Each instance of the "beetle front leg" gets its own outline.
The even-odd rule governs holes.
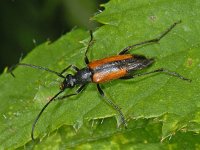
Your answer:
[[[73,68],[76,72],[79,71],[79,68],[74,65],[69,65],[69,66],[62,70],[60,74],[62,74],[66,72],[69,68]]]
[[[77,95],[82,92],[85,88],[86,84],[83,84],[85,85],[81,85],[77,90],[76,93],[66,95],[59,97],[56,99],[54,100],[62,100],[68,97],[74,96]]]

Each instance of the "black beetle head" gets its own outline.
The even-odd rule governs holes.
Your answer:
[[[75,85],[75,81],[76,81],[73,75],[69,74],[65,77],[65,78],[63,82],[62,82],[60,86],[60,90],[63,90],[67,88],[73,88]]]

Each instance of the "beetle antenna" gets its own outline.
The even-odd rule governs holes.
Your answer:
[[[33,65],[31,64],[21,63],[19,63],[15,65],[10,68],[9,71],[14,78],[15,76],[12,71],[14,71],[12,70],[18,66],[24,66],[33,68],[41,70],[45,70],[45,71],[55,74],[60,77],[63,78],[65,78],[61,73],[57,72],[45,67]]]
[[[34,136],[34,132],[36,124],[38,121],[40,117],[49,104],[60,94],[64,91],[62,90],[60,91],[53,97],[47,102],[41,110],[39,114],[37,116],[32,126],[31,137],[33,141],[35,140]]]

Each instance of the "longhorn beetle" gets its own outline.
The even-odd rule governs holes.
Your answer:
[[[129,46],[120,51],[118,55],[113,56],[90,62],[87,56],[88,51],[93,41],[93,35],[91,30],[90,33],[90,39],[87,48],[85,52],[85,59],[86,67],[80,69],[74,65],[70,65],[64,69],[60,72],[57,72],[45,67],[30,64],[22,63],[18,63],[17,65],[29,67],[42,70],[55,74],[63,79],[63,81],[60,85],[60,91],[56,94],[46,103],[37,116],[34,121],[32,126],[31,137],[34,141],[34,130],[37,122],[41,115],[50,103],[54,100],[58,99],[62,99],[77,95],[84,90],[86,85],[89,83],[96,83],[98,92],[107,103],[111,106],[119,113],[121,120],[126,128],[127,124],[124,115],[119,107],[115,103],[105,96],[103,91],[100,86],[100,84],[116,79],[131,79],[137,77],[155,73],[162,72],[169,75],[174,76],[187,81],[191,82],[191,80],[180,75],[180,74],[168,70],[163,68],[160,68],[146,73],[134,74],[134,71],[143,69],[148,67],[154,62],[154,58],[146,58],[145,56],[133,54],[129,54],[128,51],[138,46],[159,42],[162,38],[170,32],[175,26],[182,21],[177,21],[164,31],[161,35],[154,39],[148,40],[135,44]],[[79,86],[75,93],[66,95],[61,97],[57,97],[68,88],[74,88],[75,86]],[[64,75],[64,74],[70,67],[77,72],[74,75],[70,74]]]

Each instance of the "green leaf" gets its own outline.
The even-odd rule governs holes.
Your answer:
[[[5,149],[12,149],[17,148],[22,149],[24,145],[28,148],[32,148],[39,149],[43,148],[50,149],[56,149],[70,147],[86,149],[98,148],[101,149],[119,149],[123,146],[128,149],[133,147],[140,149],[183,148],[181,144],[190,149],[199,148],[200,115],[199,89],[200,85],[199,74],[200,42],[199,38],[200,24],[199,18],[200,10],[200,1],[172,0],[159,0],[155,1],[145,0],[136,1],[130,0],[125,1],[117,0],[113,0],[104,5],[105,11],[95,16],[94,20],[106,24],[94,32],[95,42],[89,52],[89,56],[90,60],[99,59],[116,54],[125,47],[132,44],[157,37],[176,21],[182,20],[182,23],[178,25],[167,35],[158,44],[146,45],[131,51],[132,54],[142,54],[148,57],[152,57],[156,58],[156,63],[144,71],[149,71],[159,68],[166,68],[170,70],[175,71],[188,78],[192,79],[192,83],[187,82],[164,74],[156,74],[124,81],[125,80],[116,80],[103,85],[103,89],[107,96],[119,106],[120,106],[128,121],[128,129],[116,128],[120,123],[119,118],[115,110],[105,104],[99,95],[94,84],[90,84],[84,92],[77,96],[63,101],[58,101],[51,104],[44,113],[36,126],[35,135],[44,140],[39,144],[30,142],[30,136],[31,126],[36,116],[47,101],[59,91],[59,85],[60,79],[54,75],[45,72],[23,67],[18,67],[14,72],[17,78],[12,78],[10,74],[3,73],[0,78],[1,87],[1,92],[0,97],[1,101],[0,110],[1,114],[0,137],[0,145]],[[55,42],[50,44],[46,43],[35,48],[22,62],[48,67],[56,71],[60,71],[70,64],[74,64],[80,68],[85,66],[84,61],[84,53],[89,36],[88,32],[78,29],[72,31]],[[66,90],[66,93],[71,93],[75,90]],[[112,116],[116,116],[117,122],[115,120]],[[169,140],[165,139],[170,136]],[[101,123],[101,118],[104,118]]]

